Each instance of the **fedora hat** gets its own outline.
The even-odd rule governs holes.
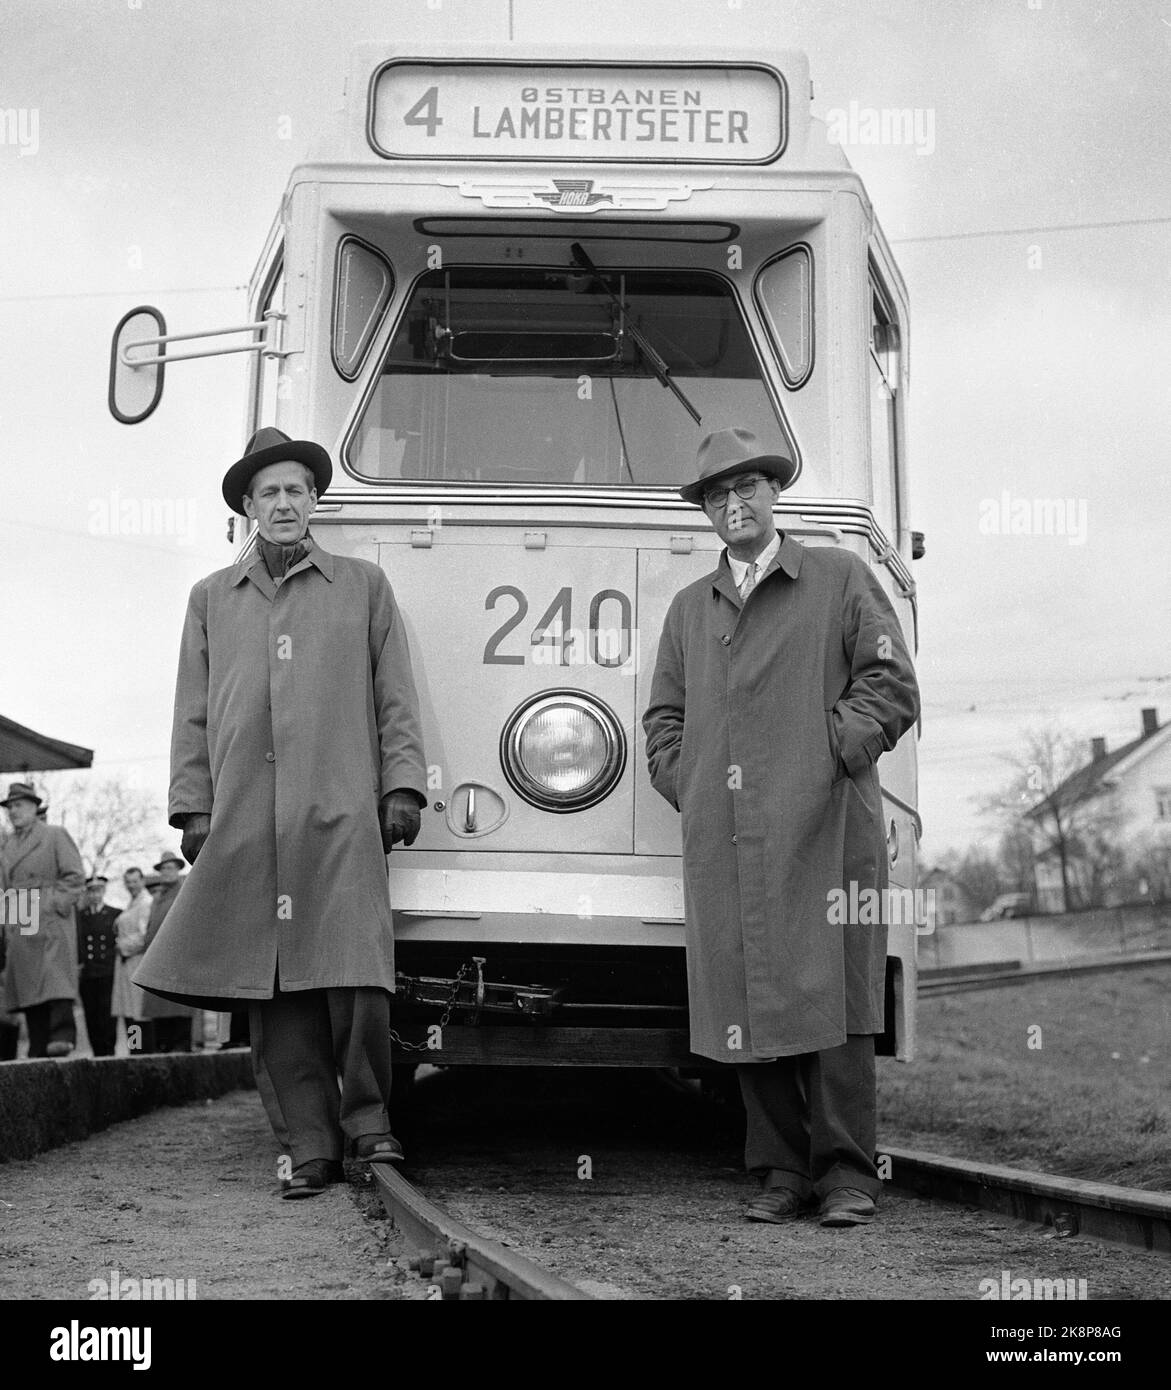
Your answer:
[[[42,799],[35,791],[31,783],[15,782],[10,785],[8,796],[0,804],[5,807],[18,800],[28,800],[33,802],[38,808],[45,804]]]
[[[782,488],[789,486],[796,476],[796,464],[784,455],[763,453],[756,435],[744,428],[732,427],[713,432],[702,441],[697,454],[697,481],[680,488],[679,493],[685,501],[702,506],[704,495],[708,488],[739,473],[755,469],[764,474],[778,479]]]
[[[244,456],[230,467],[224,477],[222,488],[223,497],[231,509],[241,515],[246,515],[243,504],[243,498],[255,474],[262,469],[276,463],[295,462],[305,464],[313,474],[315,487],[319,497],[328,487],[332,477],[332,464],[326,450],[318,444],[308,441],[295,441],[275,427],[264,427],[254,433],[248,442]]]
[[[174,863],[181,869],[186,867],[184,860],[174,853],[167,851],[163,851],[160,860],[153,867],[156,872],[160,871],[164,864],[169,862]]]

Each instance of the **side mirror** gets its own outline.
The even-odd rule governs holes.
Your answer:
[[[114,331],[111,348],[108,396],[109,409],[116,420],[125,424],[136,424],[146,419],[157,407],[163,393],[165,364],[157,359],[162,356],[163,345],[156,340],[166,335],[165,321],[161,311],[149,306],[141,306],[125,314]]]

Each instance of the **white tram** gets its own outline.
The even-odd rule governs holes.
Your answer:
[[[364,44],[353,57],[344,112],[320,159],[295,168],[252,284],[245,338],[253,366],[245,436],[266,423],[328,447],[337,471],[312,523],[326,549],[376,560],[388,573],[408,624],[422,706],[432,796],[417,843],[389,860],[400,978],[399,1030],[433,1061],[687,1065],[679,818],[649,786],[641,728],[661,623],[674,592],[714,567],[721,545],[703,515],[677,498],[704,434],[737,424],[799,461],[798,479],[777,503],[777,524],[807,544],[849,547],[875,567],[914,646],[916,618],[905,462],[907,294],[859,178],[810,112],[808,63],[799,52],[718,51],[526,50],[512,44],[401,54]],[[131,423],[155,407],[165,361],[224,349],[175,352],[157,311],[141,309],[122,320],[111,365],[111,408]],[[881,760],[893,886],[915,889],[918,830],[914,739]],[[908,1056],[914,1041],[915,924],[890,926],[885,1051]]]

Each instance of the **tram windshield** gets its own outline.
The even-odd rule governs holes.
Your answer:
[[[747,426],[770,452],[790,451],[735,297],[726,281],[705,272],[602,270],[601,279],[585,270],[462,267],[429,272],[418,281],[394,333],[377,382],[348,450],[351,469],[368,479],[675,487],[690,476],[698,443],[710,431],[732,425]],[[641,335],[703,418],[697,427],[684,404],[661,382],[637,338]]]

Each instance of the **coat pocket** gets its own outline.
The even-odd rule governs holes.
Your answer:
[[[842,758],[840,742],[834,722],[833,709],[824,711],[824,716],[828,748],[830,753],[832,769],[831,778],[831,786],[849,775]]]

